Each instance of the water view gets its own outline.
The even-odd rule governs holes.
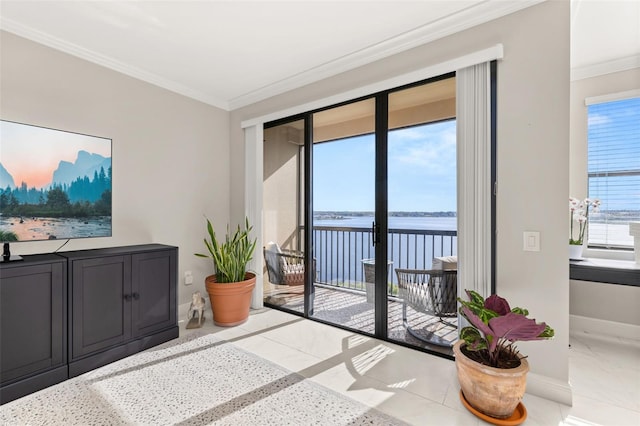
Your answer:
[[[318,282],[331,283],[335,285],[351,287],[365,280],[363,265],[375,257],[371,231],[373,216],[362,214],[317,213],[315,216],[313,236],[317,278]],[[396,215],[389,217],[388,254],[390,282],[396,282],[394,268],[431,269],[434,257],[457,255],[456,217],[448,216],[444,217],[432,216],[428,213],[423,213],[421,217]]]
[[[46,239],[62,239],[84,237],[102,237],[111,236],[111,217],[107,216],[84,218],[59,218],[39,217],[35,218],[7,217],[0,217],[0,230],[14,232],[17,236],[19,241],[48,240]]]
[[[457,219],[455,216],[451,217],[436,217],[424,216],[420,217],[410,216],[390,216],[388,219],[389,229],[396,229],[434,230],[448,230],[455,231],[457,227]],[[339,218],[323,214],[314,219],[314,226],[348,227],[365,228],[370,229],[374,220],[374,216],[342,216]]]

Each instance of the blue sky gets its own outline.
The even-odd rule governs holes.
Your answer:
[[[391,131],[389,135],[388,167],[389,211],[456,211],[456,135],[455,120]],[[366,135],[331,142],[316,144],[314,148],[314,211],[374,211],[375,161],[374,135]]]
[[[633,171],[640,172],[640,97],[589,105],[588,110],[588,118],[589,172],[624,171]],[[589,196],[601,198],[603,210],[633,209],[640,210],[640,175],[602,178],[590,178]]]

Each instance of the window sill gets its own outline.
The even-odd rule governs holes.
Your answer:
[[[570,261],[570,279],[575,280],[588,281],[615,284],[635,286],[640,286],[640,264],[627,260],[617,260],[597,258],[586,258],[581,261]]]

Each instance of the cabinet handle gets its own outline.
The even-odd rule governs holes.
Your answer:
[[[134,291],[133,295],[132,295],[134,300],[139,300],[140,296],[139,293],[135,292]]]
[[[130,301],[132,297],[130,294],[125,294],[124,297],[125,301]]]

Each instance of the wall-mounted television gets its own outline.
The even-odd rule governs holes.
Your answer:
[[[112,139],[87,135],[4,120],[0,120],[0,240],[4,242],[19,241],[30,241],[98,237],[112,236]]]

